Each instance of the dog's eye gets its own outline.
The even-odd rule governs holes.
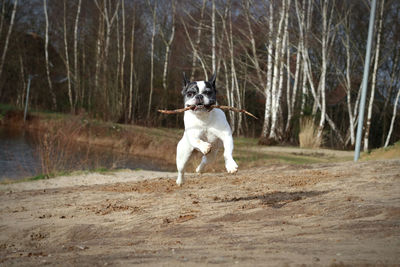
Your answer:
[[[189,97],[193,97],[194,93],[192,92],[188,92],[187,95]]]
[[[206,96],[207,95],[211,95],[213,93],[210,91],[205,91]]]

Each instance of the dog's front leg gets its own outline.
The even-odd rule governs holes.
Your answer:
[[[188,131],[187,137],[189,142],[192,146],[194,148],[198,150],[205,155],[209,153],[211,151],[211,147],[212,147],[210,143],[203,141],[200,139],[201,133],[201,131],[192,129],[194,130],[192,130]]]
[[[184,172],[186,164],[193,150],[193,148],[190,144],[185,136],[179,142],[177,147],[176,162],[178,172],[178,176],[176,182],[179,186],[183,184],[184,180]]]
[[[225,166],[227,170],[228,173],[236,173],[238,170],[238,166],[236,162],[234,160],[232,156],[234,146],[233,139],[231,134],[227,134],[222,137],[224,148],[224,152]]]

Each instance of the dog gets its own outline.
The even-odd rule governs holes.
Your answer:
[[[210,106],[216,104],[216,92],[215,84],[216,76],[215,72],[209,81],[198,81],[192,82],[187,79],[185,73],[183,73],[183,87],[182,94],[184,98],[184,105],[186,107],[195,105],[194,109],[185,111],[184,116],[184,122],[185,130],[182,138],[179,142],[177,146],[176,163],[178,172],[178,176],[176,182],[180,187],[184,182],[184,173],[185,167],[194,149],[199,151],[203,154],[201,162],[196,169],[196,173],[201,173],[207,163],[214,161],[220,147],[224,147],[224,152],[225,166],[228,173],[237,173],[238,167],[232,156],[234,146],[231,128],[227,121],[225,114],[221,109],[210,109]]]

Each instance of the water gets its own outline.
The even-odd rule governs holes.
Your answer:
[[[10,128],[0,127],[0,180],[9,179],[18,179],[31,176],[34,176],[40,173],[40,168],[41,164],[34,147],[32,138],[26,131],[22,131],[14,128]]]
[[[32,136],[28,131],[12,128],[0,127],[0,181],[9,180],[13,180],[36,176],[42,173],[41,164],[37,147]],[[68,163],[70,165],[69,169],[78,170],[87,170],[100,168],[115,169],[139,169],[159,171],[166,171],[171,170],[171,166],[163,166],[153,160],[146,158],[140,158],[108,149],[102,148],[90,148],[89,157],[87,154],[88,149],[82,149],[82,146],[76,146],[76,151],[73,152],[73,160]]]

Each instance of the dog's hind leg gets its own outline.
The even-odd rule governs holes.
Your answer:
[[[202,173],[206,164],[209,164],[215,161],[217,155],[219,150],[219,147],[214,147],[209,154],[205,155],[202,156],[202,158],[201,162],[196,169],[197,174],[198,173]]]
[[[193,147],[192,147],[184,136],[180,141],[178,144],[177,148],[176,161],[178,173],[178,176],[176,182],[179,186],[183,184],[184,180],[184,172],[186,165],[186,164],[192,153],[193,149]]]

